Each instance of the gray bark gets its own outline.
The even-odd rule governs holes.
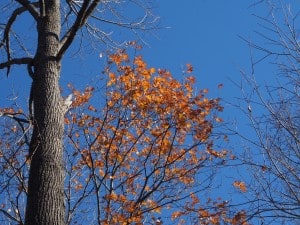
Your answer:
[[[35,56],[33,64],[34,72],[33,76],[32,93],[34,108],[33,120],[34,128],[30,146],[30,152],[31,162],[28,186],[28,195],[25,220],[25,225],[65,225],[65,213],[63,189],[64,187],[64,171],[62,161],[63,155],[62,140],[64,124],[63,117],[62,102],[59,87],[60,63],[56,57],[59,50],[59,39],[61,26],[60,15],[60,0],[46,0],[44,5],[40,0],[40,17],[37,22],[38,40],[37,52]]]

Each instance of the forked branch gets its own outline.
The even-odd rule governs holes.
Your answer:
[[[37,6],[40,4],[37,2],[32,3],[27,0],[15,0],[19,3],[30,13],[35,20],[37,20],[39,16],[39,13],[35,6]]]
[[[22,58],[17,58],[11,59],[5,62],[1,63],[0,64],[0,69],[8,68],[9,67],[13,65],[20,65],[24,64],[27,65],[32,63],[33,59],[34,58],[28,57],[24,57]]]
[[[10,35],[11,29],[18,16],[27,11],[29,11],[33,16],[36,19],[38,15],[31,10],[35,10],[34,5],[38,5],[38,3],[30,3],[26,0],[18,0],[19,3],[23,5],[23,6],[14,10],[9,18],[4,30],[3,37],[3,38],[0,43],[0,48],[4,47],[7,57],[7,61],[3,63],[0,64],[0,69],[7,68],[7,77],[10,71],[10,66],[14,64],[27,64],[29,58],[13,59],[11,58],[10,39]],[[22,61],[26,60],[25,61],[25,62]]]
[[[61,41],[61,47],[57,55],[57,59],[60,60],[66,51],[72,43],[78,31],[86,22],[89,17],[94,11],[100,2],[100,0],[95,0],[91,2],[90,0],[84,0],[80,10],[79,11],[76,19],[73,25],[72,26],[66,33],[63,37]]]

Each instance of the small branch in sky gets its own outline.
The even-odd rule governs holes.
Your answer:
[[[24,58],[19,58],[11,59],[5,62],[1,63],[0,64],[0,69],[2,69],[10,67],[11,65],[15,65],[30,64],[32,62],[33,58],[29,57],[22,57]]]
[[[14,10],[8,20],[4,30],[3,37],[3,38],[0,43],[0,48],[2,48],[4,46],[7,57],[7,62],[0,64],[0,69],[2,69],[1,66],[5,66],[2,68],[7,68],[7,77],[10,71],[10,66],[13,64],[19,64],[17,63],[13,63],[14,60],[11,59],[10,39],[10,34],[12,26],[16,20],[17,17],[28,10],[29,5],[28,1],[24,0],[18,0],[19,3],[23,5],[23,4],[26,6],[18,8]]]
[[[76,19],[74,23],[64,36],[61,41],[61,47],[57,55],[57,59],[59,60],[61,59],[63,55],[72,43],[79,29],[84,25],[91,14],[93,13],[100,1],[101,0],[94,0],[90,5],[90,0],[84,0],[80,10],[79,11]]]
[[[24,7],[25,7],[27,11],[31,14],[34,19],[37,20],[39,15],[38,11],[37,10],[34,6],[38,6],[40,4],[37,2],[32,3],[27,0],[15,0],[19,3]]]

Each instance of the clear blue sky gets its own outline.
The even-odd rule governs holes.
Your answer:
[[[156,31],[157,38],[147,34],[146,40],[150,46],[143,49],[143,54],[150,67],[156,67],[165,68],[180,76],[182,67],[187,63],[193,64],[194,68],[194,73],[197,78],[199,89],[208,88],[212,97],[220,97],[226,101],[232,102],[236,97],[240,96],[240,90],[234,86],[230,79],[239,82],[241,78],[239,70],[243,68],[249,71],[250,65],[250,50],[246,43],[239,38],[239,35],[251,40],[255,40],[256,36],[254,31],[258,29],[258,20],[252,14],[263,16],[267,15],[267,10],[261,5],[248,8],[255,0],[189,0],[185,1],[173,0],[157,1],[155,8],[156,14],[161,16],[161,25],[169,28]],[[100,73],[104,64],[103,59],[99,58],[99,52],[79,59],[68,57],[64,62],[63,66],[62,81],[64,84],[73,82],[83,86]],[[27,102],[30,82],[24,75],[18,74],[20,70],[16,69],[9,79],[6,78],[5,71],[1,71],[0,82],[0,94],[1,98],[0,102],[4,102],[14,90],[16,95],[20,95],[21,102]],[[225,109],[223,118],[228,119],[233,119],[239,116],[239,112],[229,105],[224,103]],[[269,70],[267,64],[260,66],[260,79],[267,80],[271,78],[272,74],[265,72]],[[219,83],[224,83],[224,87],[221,91],[217,87]],[[295,0],[291,3],[296,4]]]
[[[250,0],[236,1],[231,0],[227,1],[192,0],[183,2],[179,1],[161,1],[158,4],[158,14],[161,15],[163,23],[172,28],[159,32],[160,40],[154,40],[150,43],[151,48],[146,51],[146,56],[151,63],[164,67],[171,68],[175,71],[180,70],[180,66],[188,62],[194,65],[198,80],[203,87],[209,87],[211,91],[214,91],[219,83],[228,83],[228,77],[235,79],[239,79],[239,68],[249,65],[250,52],[247,44],[240,39],[238,35],[248,38],[253,38],[253,31],[256,27],[257,20],[250,14],[255,13],[261,14],[266,12],[263,7],[249,8],[253,1]],[[226,85],[223,94],[227,95],[232,89]]]

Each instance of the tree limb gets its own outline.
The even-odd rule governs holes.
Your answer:
[[[14,217],[6,211],[2,209],[0,209],[1,214],[2,213],[10,219],[14,221],[19,223],[20,221],[16,218]]]
[[[11,28],[18,15],[19,15],[26,11],[26,8],[22,7],[20,8],[15,9],[8,20],[8,21],[5,27],[3,40],[2,40],[0,44],[0,49],[4,44],[6,48],[7,61],[8,59],[8,62],[11,58],[10,49],[10,40],[9,36]],[[10,71],[10,65],[8,65],[7,67],[6,65],[7,71],[7,77]]]
[[[76,19],[74,23],[70,29],[68,30],[64,36],[61,41],[61,47],[57,55],[57,59],[59,60],[61,59],[63,55],[72,43],[78,31],[87,21],[87,20],[89,17],[94,11],[98,4],[99,4],[100,0],[95,0],[90,4],[91,1],[89,0],[85,0],[82,5],[80,10],[79,11]]]
[[[29,57],[24,57],[22,58],[17,58],[11,59],[5,62],[1,63],[0,64],[0,69],[2,69],[10,67],[12,65],[18,65],[27,64],[31,64],[31,63],[33,60],[33,58]]]
[[[14,10],[9,18],[4,30],[3,38],[0,44],[0,48],[4,45],[6,49],[7,61],[8,64],[2,63],[0,65],[5,65],[4,67],[7,68],[7,77],[10,71],[10,65],[14,64],[18,64],[19,63],[14,63],[10,64],[9,62],[13,61],[15,60],[11,60],[10,45],[10,31],[13,24],[16,20],[17,17],[21,14],[29,10],[28,9],[26,6],[24,6]],[[18,0],[18,2],[22,2],[28,6],[29,8],[29,3],[27,0]],[[0,69],[2,69],[1,66],[0,67]],[[27,3],[25,2],[27,1]],[[33,5],[32,6],[33,8]]]
[[[33,18],[37,21],[39,16],[39,12],[37,10],[34,6],[38,6],[40,4],[37,2],[32,3],[27,0],[15,0],[19,3],[24,7],[25,7],[27,11],[31,14]]]

